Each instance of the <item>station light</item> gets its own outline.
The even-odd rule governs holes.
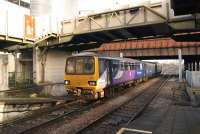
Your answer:
[[[96,86],[96,81],[88,81],[88,84],[91,86]]]
[[[69,80],[65,80],[64,84],[67,85],[71,84],[70,83],[70,81]]]

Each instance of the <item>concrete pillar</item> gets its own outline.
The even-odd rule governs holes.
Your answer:
[[[6,55],[0,55],[0,90],[4,90],[8,89],[8,73],[7,69],[8,61],[8,56]]]
[[[193,62],[191,62],[191,71],[193,71]]]
[[[182,58],[181,49],[178,49],[178,53],[179,63],[179,82],[182,82]]]
[[[20,63],[20,59],[21,53],[20,52],[16,52],[14,53],[15,61],[15,72],[17,73],[22,72],[22,67]]]
[[[42,79],[41,76],[42,76],[41,73],[42,72],[41,67],[41,61],[39,57],[41,53],[41,50],[37,47],[35,48],[33,48],[33,72],[34,74],[33,79],[34,83],[39,84],[40,83]]]
[[[14,56],[11,54],[5,53],[7,54],[0,54],[0,90],[5,90],[9,89],[9,85],[7,84],[9,84],[8,80],[9,74],[9,72],[14,72],[15,67],[14,62]]]
[[[195,71],[197,71],[197,61],[195,61]]]

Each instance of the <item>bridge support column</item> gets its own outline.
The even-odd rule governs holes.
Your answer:
[[[178,49],[178,53],[179,61],[179,82],[182,82],[182,70],[183,72],[182,67],[182,54],[181,49]]]
[[[34,78],[34,82],[37,84],[38,84],[45,81],[45,76],[44,71],[45,73],[44,69],[45,71],[45,58],[43,58],[42,51],[42,50],[36,47],[36,48],[33,49],[33,69],[35,74]]]
[[[15,70],[15,62],[14,55],[10,54],[7,54],[4,53],[0,54],[0,90],[5,90],[9,89],[9,72],[14,72]]]

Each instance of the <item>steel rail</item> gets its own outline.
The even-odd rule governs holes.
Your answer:
[[[24,113],[27,114],[23,117],[20,117],[13,120],[5,121],[7,122],[0,123],[0,127],[11,126],[11,125],[13,126],[17,123],[23,121],[27,121],[31,119],[36,118],[43,115],[47,114],[60,109],[65,107],[67,103],[68,104],[73,103],[78,100],[71,99],[73,100],[68,100],[68,101],[64,103],[58,104],[56,106],[52,107],[51,108],[47,107],[41,109],[33,110],[26,110],[22,112],[33,112],[35,113]],[[13,112],[9,112],[9,113],[16,112],[18,111],[11,111]],[[23,111],[19,111],[21,112]]]
[[[92,108],[102,103],[102,101],[101,100],[97,100],[99,101],[90,102],[87,105],[80,108],[73,109],[68,111],[69,112],[65,112],[65,113],[54,118],[46,122],[39,125],[33,127],[24,131],[23,131],[18,134],[28,134],[36,130],[41,129],[44,127],[48,127],[47,126],[55,123],[59,121],[60,120],[68,118],[71,118],[69,117],[74,115],[72,114],[76,114],[77,112],[77,114],[81,112],[83,112]]]
[[[130,118],[128,122],[126,123],[126,127],[127,126],[134,120],[141,115],[153,100],[158,94],[165,85],[169,79],[169,77],[166,79],[165,79],[157,89],[154,94],[147,102],[144,106],[140,108],[138,112],[134,114],[135,115],[131,117],[133,118]]]
[[[156,88],[156,91],[153,92],[155,92],[153,96],[149,99],[147,100],[149,101],[146,101],[145,105],[138,110],[140,111],[136,111],[136,112],[125,124],[126,127],[129,124],[143,113],[144,111],[149,105],[152,101],[157,95],[164,86],[170,77],[169,75],[167,78],[163,80],[159,86],[159,87]],[[93,125],[102,119],[109,115],[113,113],[125,105],[127,104],[125,104],[119,107],[120,108],[115,109],[112,111],[111,111],[105,115],[100,118],[96,119],[93,123],[86,126],[82,129],[78,130],[77,134],[78,133],[82,133],[80,132],[83,131],[87,129],[91,126]],[[135,100],[136,99],[148,90],[144,90],[143,92],[142,90],[140,94],[136,96],[128,102],[126,103],[128,103]]]

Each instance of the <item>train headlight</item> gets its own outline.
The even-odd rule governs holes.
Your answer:
[[[70,83],[70,81],[69,80],[65,80],[64,84],[67,85],[71,84]]]
[[[88,84],[91,86],[96,86],[96,81],[88,81]]]

